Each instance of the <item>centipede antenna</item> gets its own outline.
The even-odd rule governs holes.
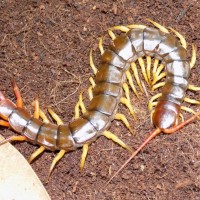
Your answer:
[[[158,128],[156,129],[152,132],[150,134],[148,137],[136,151],[134,152],[133,153],[129,158],[120,168],[109,180],[106,184],[107,186],[111,181],[120,171],[124,169],[129,162],[145,147],[148,142],[149,142],[160,133],[161,133],[161,130]]]

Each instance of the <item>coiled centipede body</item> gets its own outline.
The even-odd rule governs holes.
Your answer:
[[[35,110],[33,118],[23,107],[21,95],[15,82],[12,83],[17,100],[16,104],[7,99],[1,91],[0,94],[0,114],[1,118],[0,125],[12,127],[11,128],[22,135],[14,136],[3,141],[2,143],[13,140],[25,140],[41,146],[31,157],[30,161],[46,149],[53,150],[60,150],[53,162],[50,169],[50,173],[59,159],[68,151],[72,151],[83,146],[83,151],[81,165],[83,167],[89,144],[102,135],[112,139],[125,148],[129,149],[129,147],[107,130],[117,114],[117,109],[120,101],[127,105],[133,115],[133,111],[128,96],[126,98],[122,97],[123,89],[127,92],[126,75],[131,86],[132,79],[128,70],[137,59],[142,67],[142,72],[147,83],[151,85],[150,74],[150,68],[145,69],[143,66],[143,61],[142,57],[146,57],[149,64],[149,58],[153,56],[157,60],[162,62],[162,68],[165,66],[165,71],[166,79],[162,89],[162,94],[152,114],[152,121],[156,128],[156,134],[163,132],[167,132],[178,125],[181,105],[185,97],[185,93],[188,87],[188,78],[190,73],[190,69],[194,64],[195,56],[193,56],[191,63],[189,62],[186,49],[184,42],[180,43],[177,37],[167,31],[162,27],[151,21],[154,24],[159,28],[150,28],[140,25],[133,26],[133,28],[121,27],[118,29],[124,29],[126,33],[115,38],[112,45],[102,54],[100,65],[96,73],[95,82],[92,93],[92,98],[85,113],[80,117],[68,124],[63,124],[62,120],[51,110],[49,110],[53,117],[57,121],[57,125],[49,123],[43,112],[39,108],[38,101],[35,101]],[[158,78],[160,69],[155,70],[154,79]],[[126,123],[128,128],[130,128],[123,115],[115,118],[120,118]],[[200,89],[191,85],[189,89],[198,90]],[[44,121],[39,120],[40,116]],[[81,102],[79,102],[78,106],[81,106]],[[180,35],[180,39],[184,40]]]

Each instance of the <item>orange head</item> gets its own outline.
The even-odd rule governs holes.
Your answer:
[[[152,119],[153,123],[156,127],[157,128],[161,129],[164,133],[164,129],[168,129],[171,128],[179,123],[179,120],[180,106],[172,102],[163,100],[164,101],[159,101],[159,102],[156,107],[154,113],[153,111]]]

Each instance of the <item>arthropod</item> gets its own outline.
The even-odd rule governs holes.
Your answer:
[[[102,53],[100,67],[96,69],[90,55],[90,62],[96,76],[94,82],[91,78],[92,86],[88,89],[91,100],[86,111],[81,96],[75,108],[75,120],[65,125],[60,118],[50,109],[48,110],[58,124],[51,124],[39,107],[38,100],[35,100],[35,111],[33,117],[24,109],[20,92],[15,82],[13,82],[14,93],[17,99],[16,104],[7,99],[1,91],[0,94],[0,114],[1,118],[0,125],[10,127],[21,135],[17,136],[13,136],[1,142],[1,144],[13,140],[28,141],[34,144],[40,145],[40,148],[33,153],[30,159],[31,161],[46,149],[54,151],[59,149],[59,152],[54,159],[50,168],[50,174],[59,159],[61,159],[66,152],[75,150],[80,147],[83,147],[83,152],[81,160],[81,168],[83,168],[88,149],[89,144],[96,140],[99,136],[103,135],[111,139],[127,149],[131,149],[113,134],[107,130],[114,119],[121,119],[130,130],[130,126],[124,115],[117,113],[118,104],[121,102],[127,106],[133,116],[135,116],[131,103],[129,95],[129,88],[126,79],[137,97],[139,97],[137,90],[134,86],[130,71],[130,66],[133,71],[137,83],[142,91],[141,82],[137,73],[137,69],[134,62],[138,60],[141,67],[144,78],[148,85],[155,89],[163,86],[162,93],[155,96],[150,101],[149,108],[153,107],[155,104],[154,100],[159,98],[158,103],[153,111],[152,118],[153,123],[157,128],[157,134],[177,125],[182,102],[185,98],[185,92],[188,87],[192,90],[198,91],[199,88],[188,84],[188,80],[190,69],[195,65],[195,48],[193,48],[193,55],[190,64],[187,55],[185,39],[175,31],[176,35],[170,34],[167,29],[151,21],[158,28],[149,28],[143,25],[134,25],[125,27],[121,26],[110,29],[109,33],[113,40],[113,44],[108,49],[104,51],[101,42],[99,46]],[[127,32],[116,37],[113,32],[114,28]],[[153,76],[151,79],[151,57],[155,57],[153,72]],[[80,106],[83,111],[83,114],[80,118],[77,110]],[[155,83],[166,76],[166,81],[155,85]],[[197,101],[193,100],[186,98],[189,103],[200,103]],[[146,68],[142,57],[146,57],[147,63]],[[123,89],[126,97],[122,97]],[[164,66],[166,70],[163,73]],[[193,111],[184,108],[190,112]],[[160,66],[158,67],[159,62],[161,62]],[[39,120],[41,117],[43,121]]]

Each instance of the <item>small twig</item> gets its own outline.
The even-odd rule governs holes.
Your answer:
[[[192,3],[190,3],[186,8],[181,10],[176,20],[178,23],[180,22],[183,17],[190,8],[192,5]]]

